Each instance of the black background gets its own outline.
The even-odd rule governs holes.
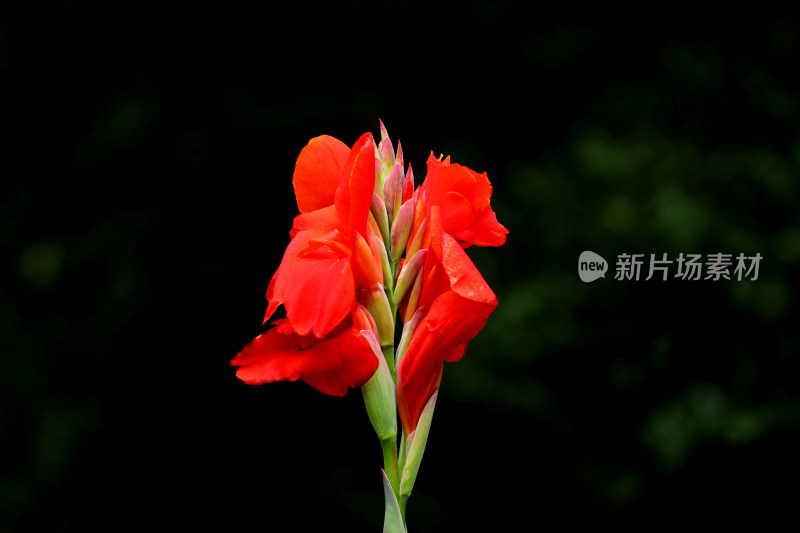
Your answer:
[[[550,529],[607,525],[639,531],[679,531],[698,524],[716,530],[743,523],[793,521],[798,494],[797,291],[800,238],[797,211],[800,115],[797,18],[748,12],[704,15],[691,11],[556,11],[510,2],[400,2],[282,6],[73,2],[4,8],[0,22],[2,149],[0,338],[0,527],[8,531],[121,531],[155,527],[226,530],[375,531],[382,525],[381,452],[365,415],[359,390],[337,400],[298,382],[252,387],[239,383],[227,361],[261,329],[266,285],[281,259],[296,208],[290,179],[297,154],[311,137],[329,133],[349,144],[383,120],[421,180],[430,151],[489,174],[497,217],[511,232],[504,248],[468,250],[501,303],[462,361],[446,367],[428,448],[407,514],[411,531]],[[757,281],[614,281],[614,258],[622,253],[759,253],[764,257]],[[607,278],[585,285],[574,272],[578,254],[589,248],[612,264]]]

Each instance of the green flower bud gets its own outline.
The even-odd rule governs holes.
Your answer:
[[[422,457],[424,453],[426,445],[438,392],[438,389],[432,395],[422,412],[416,430],[409,435],[406,442],[407,450],[407,455],[401,478],[400,487],[400,494],[401,498],[410,496],[417,476]]]
[[[372,332],[364,333],[368,338],[379,361],[379,367],[370,379],[361,388],[368,416],[371,423],[379,439],[383,440],[396,438],[397,432],[397,421],[395,387],[391,374],[377,340]]]
[[[382,284],[377,283],[363,292],[363,304],[374,318],[380,338],[380,346],[383,347],[393,346],[394,340],[394,319],[388,299]]]

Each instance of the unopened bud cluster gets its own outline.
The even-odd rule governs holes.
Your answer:
[[[397,366],[409,344],[421,315],[416,312],[422,285],[423,268],[428,250],[422,247],[426,225],[425,219],[414,228],[416,196],[413,171],[410,164],[406,172],[401,145],[398,141],[396,152],[382,122],[380,123],[381,140],[375,147],[375,185],[368,220],[373,229],[372,255],[380,258],[380,282],[372,284],[370,288],[362,291],[361,300],[373,319],[386,365],[391,377],[395,376]],[[382,366],[363,389],[370,418],[379,436],[383,440],[392,427],[396,428],[394,400],[389,401],[386,396],[395,394],[394,382],[387,380]],[[394,350],[396,310],[404,303],[402,335],[395,355]],[[382,416],[378,414],[378,406],[386,413]]]
[[[375,187],[370,212],[370,221],[375,225],[382,240],[381,259],[385,300],[374,294],[366,295],[370,302],[367,306],[375,317],[380,333],[381,347],[394,346],[394,316],[398,307],[407,298],[404,316],[403,337],[398,347],[406,347],[414,330],[412,320],[419,298],[422,282],[422,269],[428,251],[422,247],[426,223],[425,219],[414,229],[416,195],[413,170],[410,165],[405,171],[402,148],[399,142],[395,151],[386,129],[381,121],[380,127],[381,139],[375,149]],[[385,317],[391,317],[392,327],[380,324]],[[394,367],[402,356],[402,352],[398,350]]]

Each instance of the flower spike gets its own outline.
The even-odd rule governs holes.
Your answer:
[[[399,140],[395,151],[385,125],[380,121],[380,141],[376,143],[370,132],[362,134],[351,147],[328,135],[312,138],[299,153],[292,178],[299,214],[295,217],[283,257],[268,286],[265,325],[282,305],[287,317],[278,319],[237,353],[230,364],[237,367],[236,376],[249,385],[301,380],[327,395],[341,396],[353,387],[361,387],[367,416],[379,439],[384,459],[385,533],[407,533],[404,516],[407,501],[413,489],[427,442],[445,362],[454,363],[464,356],[468,342],[480,331],[499,302],[464,250],[472,246],[498,246],[504,244],[508,230],[500,224],[490,204],[492,187],[486,175],[450,161],[450,157],[429,155],[425,179],[417,186],[411,164],[405,172],[403,149]],[[397,310],[402,320],[402,331],[395,346]]]

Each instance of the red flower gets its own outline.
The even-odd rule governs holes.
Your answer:
[[[417,325],[407,349],[399,363],[397,374],[397,402],[402,424],[407,434],[415,430],[421,413],[431,395],[439,386],[444,361],[453,362],[459,360],[465,352],[466,345],[483,327],[499,302],[457,240],[443,230],[443,209],[435,205],[430,207],[426,239],[428,251],[423,269],[422,287],[416,312],[422,317]],[[406,314],[406,321],[413,319]]]
[[[291,234],[292,238],[279,268],[271,280],[266,296],[269,301],[265,321],[283,304],[294,331],[301,335],[311,334],[322,339],[339,324],[352,310],[356,300],[356,283],[366,288],[381,280],[379,267],[368,245],[368,216],[374,188],[374,144],[370,134],[365,132],[350,150],[340,141],[328,136],[313,138],[301,152],[296,165],[293,182],[300,214],[295,220]]]
[[[466,167],[430,156],[426,181],[415,190],[411,167],[406,173],[399,141],[396,153],[381,122],[381,143],[376,147],[370,134],[363,134],[351,149],[329,135],[312,139],[298,157],[293,180],[299,211],[290,233],[291,240],[268,287],[265,323],[282,304],[287,315],[244,347],[231,362],[243,382],[254,384],[301,379],[323,393],[340,396],[361,385],[367,413],[383,449],[385,473],[386,528],[404,530],[403,504],[411,493],[427,440],[430,419],[445,361],[457,361],[464,355],[468,342],[482,329],[499,302],[464,250],[470,246],[499,246],[505,242],[508,231],[498,221],[490,205],[492,188],[485,173],[479,174]],[[402,423],[406,446],[402,462],[397,453],[397,413]],[[395,316],[399,309],[404,322],[400,344],[394,354]]]
[[[268,320],[281,304],[286,308],[286,319],[276,321],[274,328],[256,337],[230,363],[240,367],[236,375],[249,384],[301,379],[322,392],[342,396],[349,387],[359,386],[368,380],[378,366],[378,360],[362,320],[360,325],[353,325],[357,287],[367,288],[382,280],[379,251],[368,246],[373,231],[367,222],[375,182],[374,143],[370,134],[365,132],[351,149],[333,137],[323,136],[311,140],[298,157],[293,180],[300,215],[295,218],[290,242],[279,267],[269,285],[266,296],[269,302],[264,321]]]
[[[260,384],[285,380],[294,381],[301,379],[323,393],[342,397],[350,387],[357,387],[368,381],[378,367],[378,360],[368,336],[375,333],[368,330],[360,330],[352,325],[343,323],[326,339],[318,339],[312,335],[302,336],[295,332],[287,319],[280,319],[275,322],[273,328],[257,337],[241,350],[230,363],[239,367],[236,376],[247,384]]]
[[[441,210],[442,224],[443,231],[452,236],[465,248],[471,245],[484,246],[499,246],[505,243],[508,230],[497,221],[496,215],[490,205],[492,187],[485,172],[480,174],[462,165],[450,162],[449,156],[443,160],[437,159],[431,154],[427,162],[427,175],[419,191],[414,232],[428,213],[429,206],[439,206]]]

